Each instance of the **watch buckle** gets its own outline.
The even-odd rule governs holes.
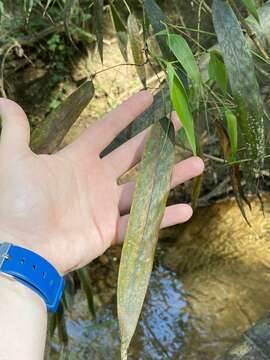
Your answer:
[[[2,268],[2,266],[5,260],[9,258],[9,255],[8,255],[10,247],[11,247],[11,244],[9,243],[0,243],[0,272]]]

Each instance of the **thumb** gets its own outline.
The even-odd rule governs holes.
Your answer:
[[[29,148],[30,134],[30,126],[26,114],[20,106],[14,102],[8,99],[0,98],[0,117],[2,121],[2,129],[0,143],[0,148],[9,151],[16,152],[24,150]]]

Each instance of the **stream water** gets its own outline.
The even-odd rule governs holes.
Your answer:
[[[270,218],[269,196],[265,197],[265,216],[262,215],[259,202],[253,199],[253,210],[249,217],[252,224],[250,229],[244,222],[234,201],[227,201],[199,211],[188,225],[176,229],[174,241],[160,242],[148,292],[140,321],[130,349],[130,360],[159,360],[168,359],[191,360],[215,360],[222,359],[225,352],[238,340],[239,336],[259,319],[264,317],[268,314],[270,307]],[[76,296],[76,305],[67,318],[67,326],[70,339],[68,359],[114,360],[119,358],[119,347],[120,343],[116,312],[116,303],[115,290],[118,259],[115,259],[115,266],[107,266],[112,272],[107,282],[103,281],[97,294],[98,312],[96,321],[91,320],[84,297],[80,292]],[[53,347],[56,351],[59,347],[55,337]]]

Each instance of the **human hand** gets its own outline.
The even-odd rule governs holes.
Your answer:
[[[26,115],[18,105],[10,100],[0,99],[0,115],[2,119],[2,131],[0,145],[0,242],[10,242],[27,248],[38,253],[49,261],[63,274],[83,266],[100,255],[113,244],[122,243],[127,223],[134,185],[132,182],[122,185],[117,185],[117,178],[140,160],[148,130],[144,131],[101,159],[99,154],[112,141],[114,137],[151,104],[152,96],[149,92],[143,91],[133,96],[88,129],[74,142],[53,155],[36,155],[29,149],[30,129]],[[172,187],[200,174],[204,167],[201,158],[192,157],[175,165],[172,177]],[[179,204],[167,207],[162,224],[162,228],[186,221],[192,216],[192,210],[189,205]],[[176,129],[181,125],[173,114],[173,122]]]

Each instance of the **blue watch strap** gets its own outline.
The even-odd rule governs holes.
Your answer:
[[[64,279],[49,262],[39,255],[27,249],[8,243],[0,243],[0,271],[14,277],[19,281],[39,294],[44,300],[47,306],[48,311],[55,313],[61,300],[64,288]]]

